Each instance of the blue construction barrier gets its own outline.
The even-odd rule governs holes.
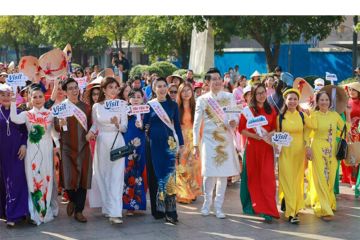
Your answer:
[[[289,72],[295,76],[293,77],[302,77],[312,75],[321,76],[325,77],[325,72],[335,73],[340,81],[348,78],[352,76],[352,52],[329,52],[309,51],[310,45],[304,44],[282,44],[280,50],[279,60],[278,62],[284,71]],[[256,70],[262,73],[267,72],[267,68],[265,54],[263,51],[253,51],[251,52],[247,51],[245,52],[226,52],[222,55],[215,55],[215,66],[223,73],[228,71],[229,67],[234,67],[235,65],[239,65],[240,73],[248,77]]]

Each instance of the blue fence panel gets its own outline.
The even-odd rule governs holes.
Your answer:
[[[294,77],[314,75],[325,77],[325,72],[329,72],[337,74],[339,81],[343,80],[352,76],[352,52],[309,52],[308,49],[311,45],[303,44],[283,44],[280,49],[279,64],[283,69],[283,71],[292,73]],[[256,51],[252,52],[227,52],[222,55],[215,55],[215,66],[223,73],[228,71],[229,67],[233,67],[238,64],[239,66],[240,73],[248,77],[256,70],[262,73],[267,72],[265,53],[260,51]]]

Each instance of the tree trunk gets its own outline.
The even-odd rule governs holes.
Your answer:
[[[20,61],[20,50],[18,42],[15,40],[14,41],[14,47],[16,54],[16,60],[18,64]]]
[[[131,69],[132,61],[132,54],[130,50],[131,50],[131,43],[129,39],[128,41],[127,54],[127,58],[129,62],[130,67],[129,65],[130,70]]]
[[[268,72],[272,72],[278,64],[278,60],[280,51],[280,43],[275,43],[273,49],[271,49],[270,45],[264,46],[265,53],[267,64],[267,68]]]
[[[124,37],[120,36],[119,37],[119,44],[118,44],[119,46],[118,50],[122,50],[122,38]]]
[[[180,41],[180,54],[182,61],[182,68],[187,70],[189,61],[190,45],[188,39],[184,38],[183,37]]]

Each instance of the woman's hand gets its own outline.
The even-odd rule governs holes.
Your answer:
[[[59,126],[62,127],[67,125],[67,120],[62,118],[59,118]]]
[[[111,118],[110,121],[111,123],[115,125],[118,130],[120,127],[119,123],[119,119],[115,116]]]
[[[95,140],[96,138],[95,134],[92,132],[90,130],[86,136],[86,140],[89,142],[91,140]]]
[[[26,149],[27,149],[25,145],[21,145],[18,151],[18,156],[20,160],[23,160],[25,158],[26,154]]]
[[[135,125],[137,128],[142,129],[143,125],[141,120],[139,121],[137,121],[136,120]]]

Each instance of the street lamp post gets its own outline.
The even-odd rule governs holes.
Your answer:
[[[353,31],[353,40],[352,57],[352,63],[353,71],[357,66],[357,32],[355,30],[355,26],[357,25],[358,21],[358,17],[357,15],[353,17],[354,26]],[[354,71],[353,74],[355,75]]]

